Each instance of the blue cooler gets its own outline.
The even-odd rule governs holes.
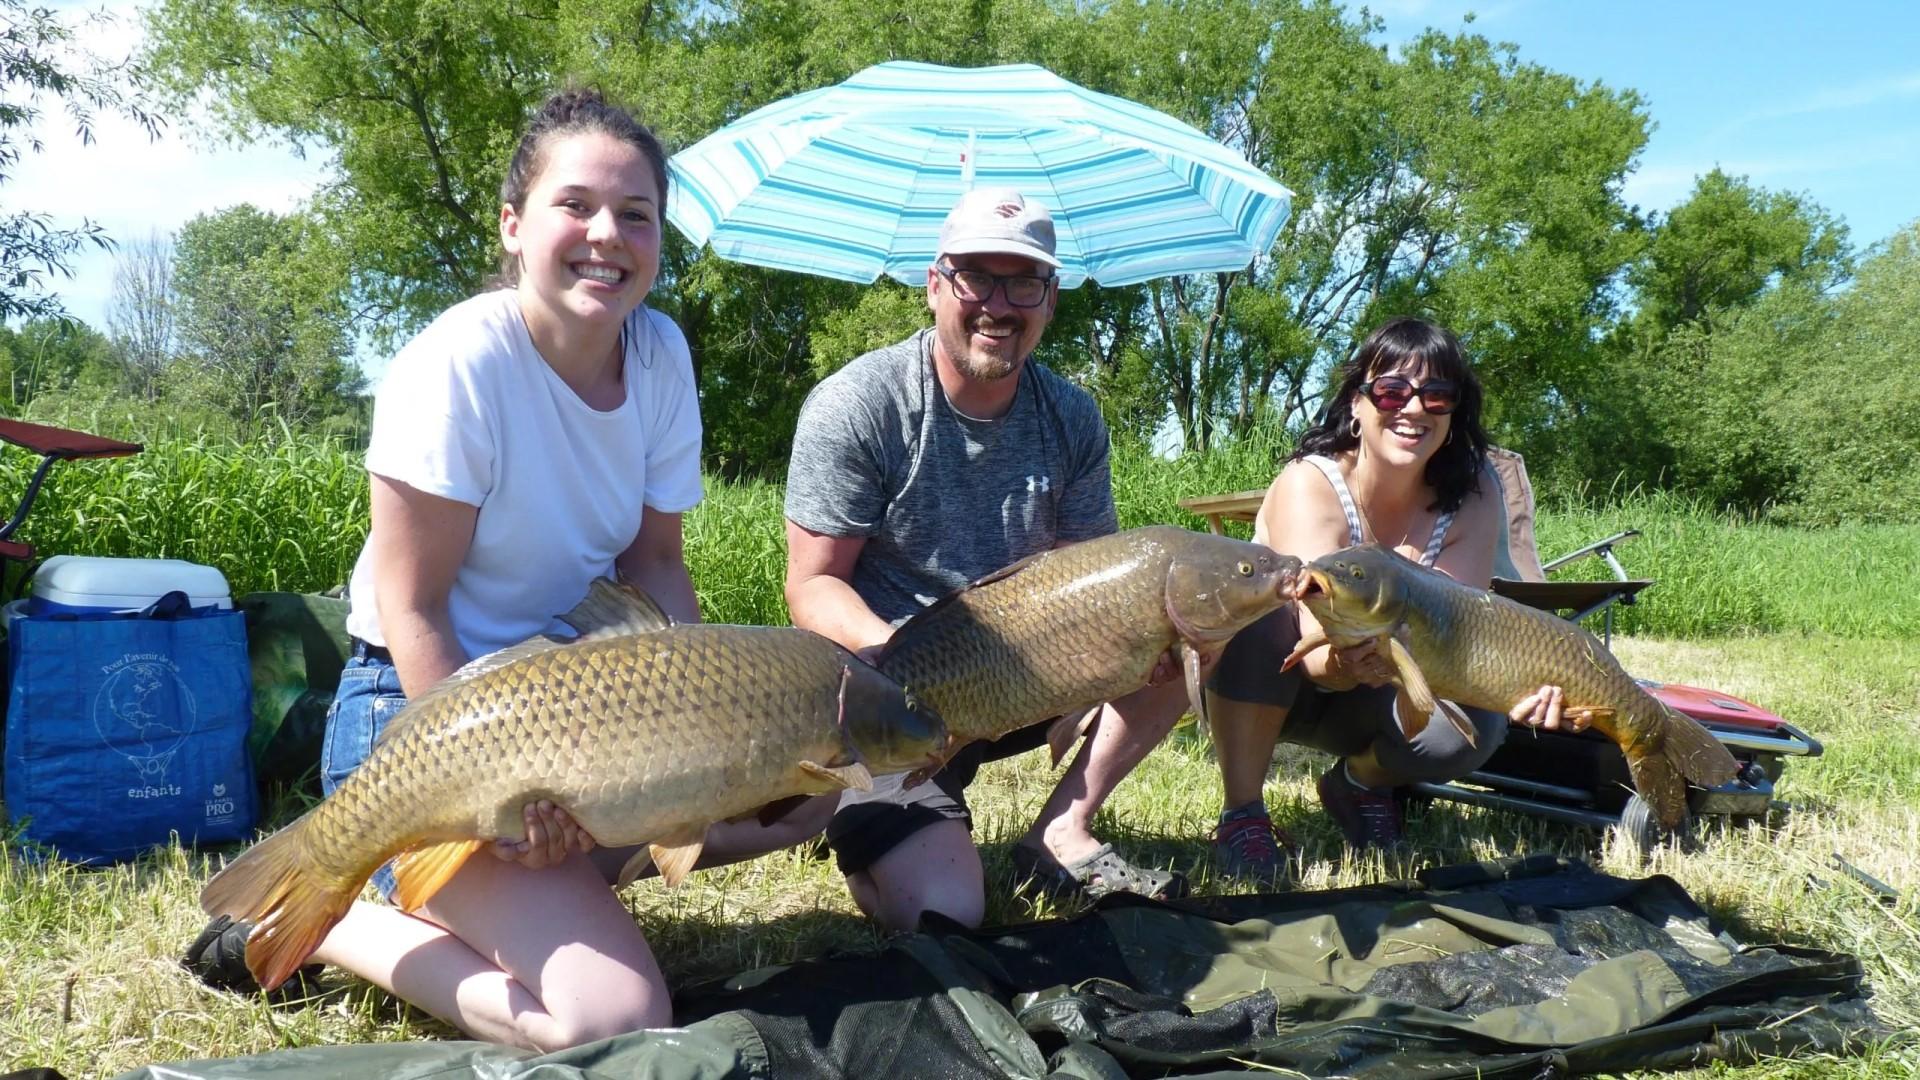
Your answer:
[[[176,835],[182,843],[231,841],[250,837],[257,810],[247,738],[251,721],[251,682],[243,613],[233,609],[226,581],[217,569],[177,560],[62,557],[49,559],[34,577],[32,598],[7,605],[9,691],[5,725],[4,794],[8,817],[21,826],[21,838],[75,862],[103,862],[129,858]]]

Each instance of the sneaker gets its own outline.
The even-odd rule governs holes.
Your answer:
[[[211,920],[190,945],[181,959],[181,965],[210,987],[247,995],[263,992],[245,962],[247,940],[255,926],[251,921],[233,921],[229,916],[221,915]],[[301,968],[274,992],[275,996],[304,994],[322,970],[322,965],[310,964]]]
[[[1221,876],[1267,883],[1282,881],[1286,875],[1286,863],[1296,846],[1291,838],[1275,828],[1267,814],[1250,814],[1220,822],[1213,835],[1213,848],[1215,864]]]
[[[1384,792],[1359,786],[1348,777],[1344,761],[1336,761],[1332,768],[1320,776],[1316,786],[1321,803],[1340,829],[1350,847],[1362,850],[1370,848],[1390,849],[1405,843],[1405,822],[1401,804],[1391,791]]]

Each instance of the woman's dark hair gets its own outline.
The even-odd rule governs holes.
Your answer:
[[[627,110],[608,102],[597,89],[568,87],[549,96],[532,115],[512,157],[501,187],[501,200],[517,213],[524,212],[528,194],[544,167],[547,149],[552,139],[586,133],[601,133],[634,146],[647,158],[657,181],[660,214],[664,214],[668,185],[667,156],[659,139]],[[501,275],[508,283],[517,280],[518,266],[503,255]]]
[[[1451,414],[1450,438],[1425,466],[1424,480],[1438,495],[1431,509],[1457,511],[1469,494],[1477,491],[1489,440],[1481,423],[1482,389],[1455,336],[1444,328],[1418,318],[1400,317],[1386,322],[1371,333],[1341,369],[1337,388],[1324,411],[1304,434],[1291,460],[1314,454],[1330,456],[1353,448],[1361,441],[1353,432],[1353,404],[1362,384],[1374,376],[1414,361],[1424,365],[1428,378],[1454,381],[1460,390],[1458,403]]]

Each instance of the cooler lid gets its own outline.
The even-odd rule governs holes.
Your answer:
[[[175,589],[196,598],[223,598],[229,596],[229,586],[223,574],[215,567],[174,559],[142,559],[60,555],[49,558],[37,570],[32,581],[35,595],[70,603],[84,603],[87,596],[144,596],[156,598]]]

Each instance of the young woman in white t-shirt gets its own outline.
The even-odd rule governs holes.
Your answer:
[[[518,146],[503,185],[500,229],[508,287],[475,297],[447,310],[396,356],[378,394],[369,451],[372,527],[349,586],[353,648],[328,725],[321,776],[328,792],[366,756],[379,732],[406,702],[471,659],[543,632],[568,632],[554,619],[582,599],[592,579],[616,571],[646,590],[679,622],[698,621],[697,602],[683,556],[681,515],[701,499],[700,422],[688,346],[672,321],[642,305],[658,272],[666,185],[665,154],[648,129],[591,91],[566,91],[543,104]],[[668,992],[647,941],[609,884],[628,853],[602,850],[562,810],[544,802],[525,808],[526,839],[495,844],[495,858],[473,858],[417,913],[358,901],[313,956],[346,969],[482,1039],[546,1051],[672,1021]],[[790,845],[823,828],[834,800],[818,798],[768,827],[752,821],[713,826],[701,865],[712,865]],[[244,925],[215,920],[188,953],[187,963],[211,983],[245,989]],[[383,868],[375,883],[390,892],[392,876]]]

